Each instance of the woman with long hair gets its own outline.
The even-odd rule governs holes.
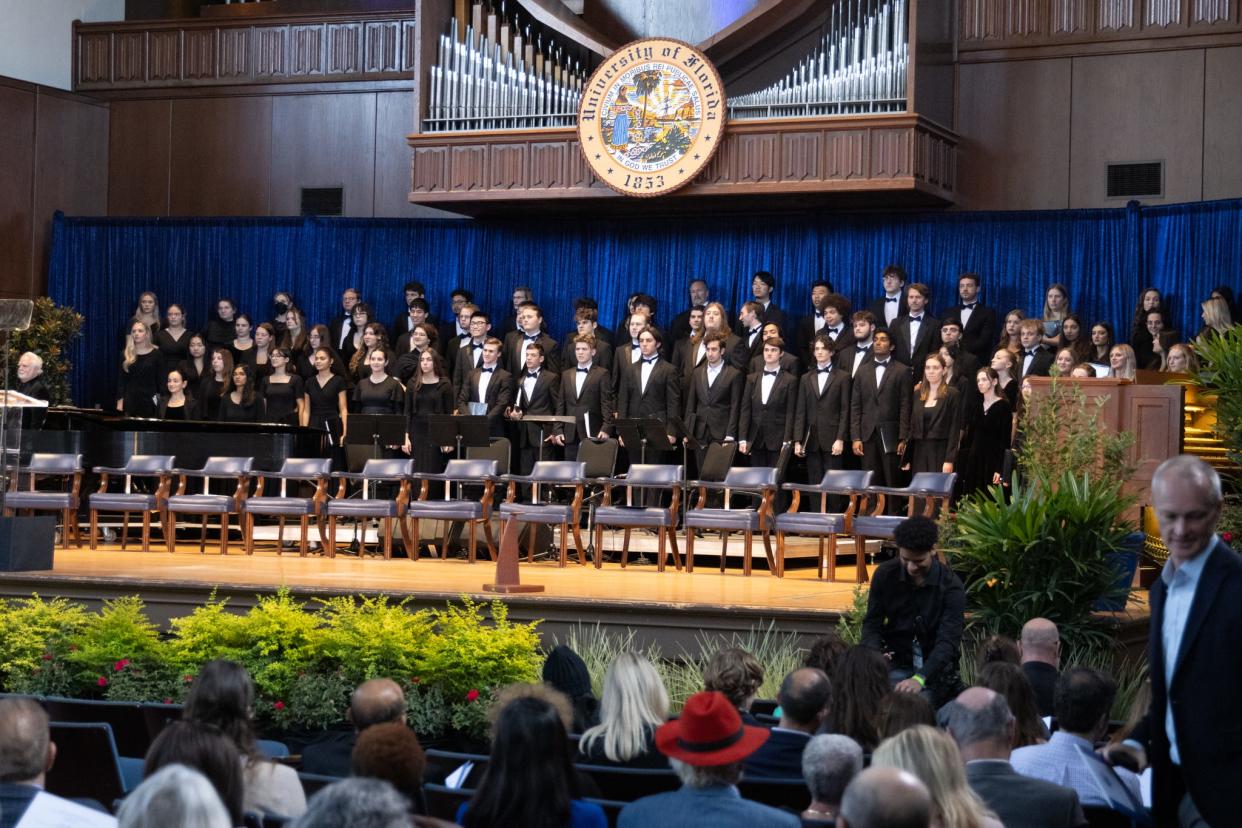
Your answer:
[[[887,663],[879,653],[869,648],[854,646],[845,651],[836,661],[832,678],[834,701],[831,709],[830,732],[849,736],[861,745],[865,752],[873,750],[879,742],[878,722],[882,703],[891,690]]]
[[[190,339],[192,335],[185,326],[183,309],[178,304],[170,304],[166,311],[166,322],[162,327],[150,328],[153,332],[152,341],[162,354],[164,371],[172,371],[188,356]]]
[[[1197,335],[1196,339],[1222,335],[1235,325],[1228,301],[1221,296],[1214,296],[1201,303],[1201,316],[1204,326]]]
[[[1019,332],[1019,324],[1027,317],[1023,310],[1015,308],[1006,314],[1002,332],[998,342],[997,348],[1007,350],[1015,354],[1021,353],[1023,349],[1021,344]]]
[[[204,336],[208,347],[229,347],[236,335],[235,330],[236,304],[231,298],[221,297],[216,302],[215,312],[204,329]]]
[[[306,402],[303,409],[305,418],[302,425],[323,430],[328,433],[330,444],[340,447],[343,443],[348,414],[348,399],[346,382],[343,377],[335,373],[334,351],[322,345],[313,352],[312,361],[316,371],[315,375],[305,383]]]
[[[253,332],[254,347],[252,351],[252,357],[250,361],[257,381],[261,381],[271,372],[270,359],[271,352],[277,345],[277,335],[274,328],[270,322],[263,322],[256,327]]]
[[[305,405],[305,391],[302,377],[289,372],[291,360],[289,351],[281,346],[272,350],[269,360],[271,371],[262,381],[261,388],[264,404],[266,421],[299,426],[303,420],[303,409]]]
[[[370,351],[367,358],[368,375],[361,377],[353,392],[354,411],[361,414],[374,415],[393,415],[403,413],[404,407],[405,389],[398,380],[387,373],[391,355],[385,349],[377,348]]]
[[[405,396],[405,414],[407,422],[407,436],[403,450],[414,458],[416,471],[422,473],[440,473],[445,467],[449,454],[454,450],[453,446],[437,446],[432,443],[428,431],[428,415],[454,414],[456,399],[454,391],[442,358],[435,351],[426,351],[420,355],[418,369],[407,385]]]
[[[908,771],[924,783],[930,792],[933,805],[933,824],[941,828],[1003,828],[1002,824],[988,809],[967,783],[963,761],[955,742],[948,734],[928,725],[915,725],[882,742],[872,755],[871,767],[890,767]]]
[[[249,316],[245,314],[237,314],[234,320],[234,337],[229,346],[233,356],[235,365],[245,362],[253,364],[254,360],[255,343],[253,337],[253,327]]]
[[[976,382],[980,397],[973,410],[969,425],[968,439],[971,449],[964,472],[963,491],[967,494],[983,490],[992,485],[1005,483],[1003,477],[1006,453],[1009,449],[1013,430],[1013,408],[1000,389],[1000,378],[992,367],[983,367],[976,374]]]
[[[373,322],[365,325],[362,332],[362,344],[354,353],[349,364],[349,373],[355,382],[362,380],[371,373],[369,361],[370,355],[376,351],[386,352],[389,350],[386,330],[382,324]]]
[[[500,709],[492,729],[492,749],[486,771],[469,802],[459,808],[455,820],[465,828],[497,828],[501,826],[522,826],[526,828],[605,828],[607,820],[601,807],[580,799],[567,736],[560,713],[548,700],[532,696],[524,696],[511,700]]]
[[[1100,320],[1092,326],[1090,334],[1091,348],[1089,354],[1088,361],[1095,364],[1108,365],[1112,348],[1115,343],[1115,337],[1111,324]]]
[[[152,336],[161,328],[161,315],[157,295],[151,291],[144,291],[137,300],[134,311],[130,319],[130,323],[137,321],[145,323]]]
[[[948,368],[940,353],[932,353],[925,359],[923,379],[914,389],[910,422],[909,466],[912,473],[927,472],[947,473],[952,471],[956,462],[962,427],[962,407],[959,392],[945,381]]]
[[[232,383],[230,390],[222,396],[217,419],[222,422],[260,422],[263,418],[262,398],[256,393],[253,369],[246,363],[235,364],[231,375]]]
[[[348,367],[353,364],[352,360],[356,352],[363,348],[363,337],[366,326],[372,322],[372,314],[370,306],[360,301],[355,305],[350,313],[350,319],[349,323],[352,327],[353,332],[351,336],[346,336],[340,350],[340,355]],[[327,342],[331,342],[330,337]]]
[[[196,420],[217,420],[222,399],[232,386],[233,361],[231,352],[227,348],[218,347],[212,351],[209,363],[209,369],[200,382],[197,397],[198,403],[196,413]]]
[[[437,353],[438,333],[433,325],[426,323],[421,323],[413,327],[399,342],[406,345],[407,350],[397,355],[392,371],[399,381],[406,383],[419,371],[422,353],[433,352]]]
[[[145,322],[133,321],[126,339],[120,366],[116,410],[128,417],[156,417],[160,392],[164,376],[163,357],[152,342],[150,331]]]
[[[160,419],[173,420],[186,420],[193,419],[193,400],[188,392],[186,380],[178,370],[174,369],[168,372],[165,382],[169,394],[161,398],[157,415]]]
[[[1005,698],[1016,720],[1015,748],[1048,742],[1049,733],[1040,717],[1034,689],[1021,667],[1014,663],[1000,662],[990,662],[981,667],[976,678],[976,685],[990,689]]]
[[[1080,316],[1076,313],[1070,313],[1063,319],[1059,348],[1068,348],[1073,352],[1075,364],[1079,362],[1088,361],[1090,356],[1091,346],[1089,339],[1085,334]]]
[[[667,691],[653,665],[644,656],[624,650],[616,657],[606,673],[600,704],[600,724],[586,730],[579,741],[580,761],[591,764],[620,765],[631,767],[668,767],[667,758],[656,749],[654,738],[655,730],[667,720],[669,708]]]
[[[1118,344],[1113,346],[1109,356],[1109,369],[1108,376],[1113,377],[1134,380],[1136,376],[1137,365],[1134,350],[1127,344]]]
[[[1147,326],[1147,315],[1150,311],[1157,310],[1167,314],[1167,309],[1163,297],[1158,289],[1151,287],[1146,287],[1141,292],[1136,305],[1132,321],[1130,337],[1130,342],[1133,348],[1136,340],[1141,338],[1145,335]]]
[[[229,739],[241,754],[244,780],[244,810],[296,818],[306,812],[306,801],[302,786],[294,769],[266,760],[258,751],[253,720],[255,696],[251,678],[241,665],[227,660],[212,660],[201,667],[191,687],[182,716],[188,721],[215,727]]]
[[[1199,360],[1192,347],[1186,343],[1178,343],[1171,346],[1168,350],[1161,370],[1168,373],[1197,374],[1200,370]]]
[[[280,336],[280,346],[286,349],[294,360],[301,356],[308,346],[308,329],[306,319],[302,309],[291,306],[285,315],[285,324],[284,329]]]
[[[1016,407],[1019,388],[1019,384],[1016,376],[1017,364],[1017,358],[1014,352],[1005,348],[996,351],[990,363],[990,367],[995,371],[998,377],[998,391],[1009,403],[1011,408]]]
[[[1069,303],[1069,296],[1067,288],[1062,283],[1052,283],[1046,292],[1042,318],[1043,330],[1043,345],[1057,348],[1064,320],[1071,311]]]
[[[202,379],[210,368],[210,359],[207,355],[207,348],[203,336],[199,333],[194,333],[188,339],[186,357],[179,362],[176,368],[181,374],[190,388],[197,389]]]
[[[1050,369],[1050,376],[1057,377],[1068,377],[1074,367],[1077,363],[1073,350],[1069,348],[1062,348],[1056,352],[1056,354],[1053,365]]]

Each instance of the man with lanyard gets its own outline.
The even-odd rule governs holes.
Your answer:
[[[897,692],[927,693],[934,707],[939,707],[956,697],[962,688],[958,670],[965,606],[965,595],[962,582],[946,565],[938,560],[934,548],[938,539],[938,530],[933,519],[919,515],[902,521],[895,530],[894,539],[898,547],[898,556],[881,564],[874,573],[862,628],[861,645],[880,651],[889,663],[891,680]]]

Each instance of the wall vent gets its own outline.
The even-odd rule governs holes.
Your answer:
[[[1107,198],[1163,197],[1163,161],[1113,164],[1107,165]]]
[[[304,186],[301,190],[301,215],[334,216],[343,216],[343,187],[308,188]]]

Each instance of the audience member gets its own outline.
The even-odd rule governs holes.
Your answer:
[[[231,740],[240,753],[245,780],[244,810],[294,817],[300,816],[306,809],[305,795],[295,769],[266,760],[257,749],[253,722],[254,688],[250,676],[240,664],[226,660],[214,660],[203,665],[195,679],[186,702],[184,714],[187,720],[217,727]]]
[[[1057,685],[1054,704],[1058,729],[1046,744],[1017,748],[1011,756],[1013,767],[1021,774],[1073,788],[1084,806],[1101,806],[1134,814],[1142,811],[1138,778],[1128,769],[1111,767],[1094,753],[1096,742],[1107,733],[1110,712],[1116,692],[1116,683],[1109,677],[1088,667],[1074,667],[1062,674]]]
[[[801,766],[802,776],[812,797],[812,802],[802,814],[803,822],[829,822],[837,817],[844,792],[851,780],[861,772],[863,767],[863,754],[861,746],[849,737],[836,734],[820,734],[811,738],[802,753]]]
[[[579,741],[579,761],[591,764],[612,764],[633,767],[667,767],[667,758],[655,747],[655,730],[667,720],[669,703],[667,691],[653,665],[642,655],[626,651],[618,654],[606,673],[600,704],[600,724],[585,730]]]
[[[362,683],[352,693],[349,705],[345,712],[345,720],[353,727],[347,730],[337,729],[325,731],[302,750],[302,770],[315,774],[344,777],[349,775],[353,750],[360,734],[371,726],[383,723],[405,723],[406,703],[404,692],[396,682],[387,678],[376,678]]]
[[[50,400],[50,393],[43,378],[44,363],[42,357],[32,352],[28,351],[20,355],[17,365],[17,375],[18,383],[15,389],[17,392],[36,399],[45,400]]]
[[[704,690],[721,692],[738,710],[743,722],[748,725],[757,726],[761,725],[750,713],[751,705],[764,680],[764,668],[753,655],[739,648],[724,648],[713,655],[704,671]]]
[[[955,743],[947,734],[931,726],[919,725],[886,740],[877,748],[872,757],[872,767],[891,767],[908,771],[925,784],[931,795],[935,823],[942,828],[1005,828],[967,784],[962,759]]]
[[[379,779],[389,782],[395,789],[409,800],[414,813],[425,813],[426,809],[423,787],[426,756],[417,736],[402,722],[395,721],[375,724],[360,732],[352,755],[351,768],[353,776]]]
[[[542,670],[542,680],[569,697],[574,709],[572,732],[580,734],[600,723],[600,703],[593,693],[589,671],[581,656],[566,645],[556,645],[546,658]]]
[[[889,692],[882,700],[877,719],[878,736],[881,741],[895,735],[908,728],[918,725],[936,725],[936,714],[930,703],[923,694]]]
[[[777,698],[781,712],[779,724],[771,729],[771,737],[746,759],[744,766],[746,774],[752,777],[797,778],[801,771],[801,759],[804,748],[829,715],[832,689],[827,675],[821,670],[804,667],[789,673],[782,682]]]
[[[176,721],[168,724],[152,743],[145,757],[143,773],[146,778],[171,765],[187,767],[203,775],[213,786],[233,825],[240,825],[243,817],[245,786],[240,754],[230,739],[214,726],[190,721]]]
[[[117,812],[119,828],[227,828],[241,824],[231,818],[212,784],[200,772],[179,764],[172,764],[164,767],[147,778],[125,798]]]
[[[346,778],[325,787],[312,797],[304,814],[291,824],[290,828],[407,828],[411,825],[409,803],[386,781],[368,778]]]
[[[888,666],[879,652],[862,646],[855,646],[845,651],[836,661],[832,681],[837,697],[832,707],[829,728],[831,732],[849,736],[869,752],[877,746],[880,740],[878,729],[880,709],[884,699],[891,693]]]
[[[1016,733],[1016,722],[1003,696],[987,688],[975,687],[966,690],[948,705],[948,730],[957,744],[965,764],[966,776],[971,788],[1001,820],[1007,828],[1072,828],[1086,824],[1077,793],[1069,788],[1018,774],[1009,761]]]
[[[1048,740],[1049,732],[1040,717],[1033,690],[1023,671],[1018,665],[1007,662],[993,662],[981,667],[975,683],[979,686],[992,690],[1004,697],[1016,720],[1016,733],[1013,747],[1018,748],[1044,743]]]
[[[821,670],[830,677],[834,674],[836,660],[850,647],[835,628],[830,628],[820,635],[813,641],[804,658],[803,667],[813,667]]]
[[[48,715],[34,699],[20,697],[0,698],[0,814],[0,827],[9,828],[17,824],[31,802],[44,788],[46,772],[51,769],[56,757],[56,746],[50,739]]]
[[[861,772],[846,789],[836,823],[839,828],[927,828],[932,824],[933,804],[927,787],[914,776],[904,770],[872,767]]]
[[[1039,715],[1044,718],[1053,715],[1053,702],[1056,684],[1059,675],[1061,644],[1056,624],[1045,618],[1033,618],[1025,623],[1022,629],[1020,639],[1021,666],[1029,681],[1034,692]]]
[[[736,787],[742,771],[742,761],[770,738],[769,730],[744,724],[735,705],[721,693],[707,691],[693,694],[686,702],[679,719],[662,725],[656,735],[657,747],[666,755],[683,784],[679,790],[644,797],[623,807],[617,824],[619,828],[794,828],[800,824],[797,817],[771,807],[742,799]]]

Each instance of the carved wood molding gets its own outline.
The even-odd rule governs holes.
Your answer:
[[[279,18],[213,19],[87,24],[74,24],[74,79],[76,91],[101,91],[262,84],[344,82],[412,79],[415,68],[415,14],[311,15]]]
[[[830,195],[836,193],[917,193],[950,204],[956,195],[956,136],[918,116],[904,115],[789,119],[731,123],[721,149],[698,177],[677,195],[693,197],[730,196]],[[465,206],[469,203],[539,201],[555,199],[623,199],[596,179],[585,164],[573,128],[504,132],[426,133],[407,136],[413,153],[411,202]]]

